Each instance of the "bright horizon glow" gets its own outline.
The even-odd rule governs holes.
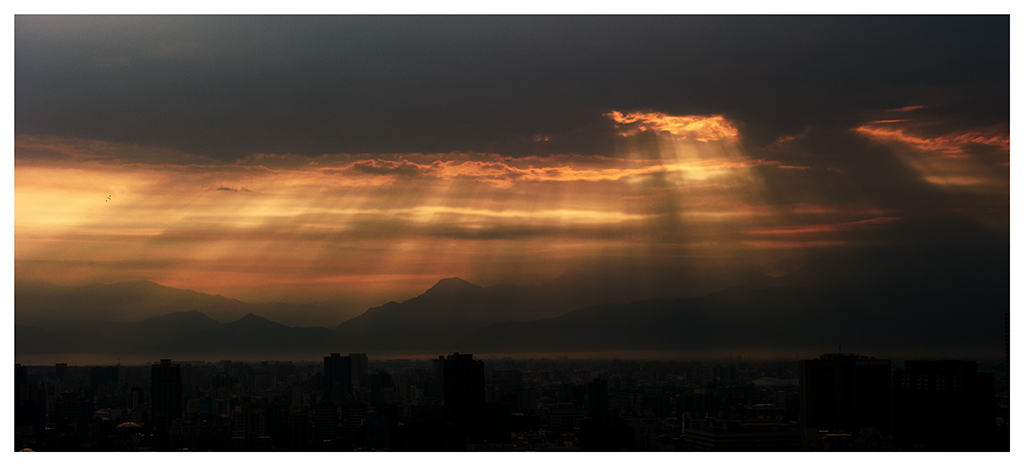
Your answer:
[[[379,299],[416,294],[443,277],[459,276],[485,284],[552,280],[573,266],[601,256],[625,258],[641,263],[685,257],[696,268],[728,263],[762,266],[776,275],[778,260],[800,261],[806,251],[862,244],[848,235],[897,223],[902,215],[864,202],[840,205],[768,202],[768,173],[813,173],[810,166],[796,166],[744,153],[735,124],[724,117],[614,111],[605,115],[624,127],[618,152],[605,156],[558,155],[520,158],[475,153],[337,154],[312,157],[259,153],[229,163],[163,149],[87,140],[24,136],[16,137],[15,200],[16,269],[18,277],[71,283],[108,282],[141,278],[176,287],[258,301],[283,300]],[[924,152],[954,153],[955,144],[980,141],[1008,148],[998,135],[977,136],[973,131],[928,140],[873,122],[854,131],[874,140],[904,142]],[[991,184],[986,177],[958,175],[963,164],[944,170],[945,159],[902,156],[929,183],[958,187]],[[655,137],[655,145],[643,141],[645,132]]]

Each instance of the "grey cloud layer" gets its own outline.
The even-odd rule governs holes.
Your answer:
[[[473,151],[516,156],[553,153],[610,154],[614,146],[612,123],[600,115],[612,110],[650,109],[673,114],[724,114],[738,122],[746,143],[759,147],[814,124],[850,127],[861,123],[864,111],[915,105],[927,100],[934,110],[982,125],[1008,121],[1009,17],[162,17],[17,17],[15,22],[16,130],[19,134],[81,137],[162,147],[229,160],[255,153],[320,154],[324,153]]]

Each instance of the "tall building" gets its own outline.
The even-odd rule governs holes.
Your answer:
[[[894,421],[897,438],[904,450],[949,451],[982,451],[995,449],[995,399],[992,374],[977,372],[976,361],[945,360],[941,361],[906,361],[905,369],[896,369],[893,374],[893,389]]]
[[[93,404],[80,392],[66,392],[60,394],[55,403],[56,419],[57,428],[59,432],[76,432],[80,434],[85,433],[87,424],[92,421],[93,411]]]
[[[443,372],[445,360],[444,356],[440,356],[436,359],[432,360],[432,376],[430,384],[428,385],[429,389],[429,396],[431,396],[443,399],[444,393],[443,394],[444,376]]]
[[[351,393],[352,383],[352,365],[351,358],[347,356],[343,357],[338,353],[334,353],[324,357],[324,383],[323,388],[326,395],[331,398],[340,401],[344,395]]]
[[[393,398],[394,392],[394,385],[390,374],[383,370],[378,370],[369,376],[370,381],[369,385],[371,400],[376,401],[389,401]]]
[[[369,419],[369,407],[368,403],[361,401],[348,401],[343,404],[341,408],[341,435],[345,439],[355,448],[361,448],[365,447],[366,441],[366,425]]]
[[[291,451],[307,451],[309,447],[311,435],[310,422],[310,415],[307,407],[303,406],[298,411],[289,414],[288,434],[289,436],[288,449]]]
[[[119,366],[98,366],[90,368],[90,387],[91,391],[94,396],[98,394],[98,388],[110,383],[117,383],[119,376]]]
[[[364,387],[368,385],[368,359],[366,354],[362,353],[350,353],[349,357],[351,361],[351,369],[352,383],[361,387]]]
[[[166,449],[168,445],[167,428],[173,420],[181,415],[181,405],[182,389],[180,369],[179,364],[172,364],[170,359],[161,359],[160,363],[152,365],[151,376],[152,423],[154,430],[154,449]]]
[[[826,354],[817,359],[800,361],[800,416],[805,442],[814,443],[826,430],[833,434],[837,433],[860,434],[872,430],[889,434],[892,430],[891,366],[890,360],[880,360],[852,354]]]
[[[229,418],[231,423],[231,434],[232,438],[236,438],[244,440],[248,435],[249,411],[240,405],[236,405]]]
[[[453,424],[471,434],[479,431],[484,422],[485,410],[485,380],[484,365],[482,361],[473,359],[471,354],[463,354],[455,353],[445,359],[443,368],[444,386],[444,418],[446,422]]]
[[[21,406],[21,401],[26,398],[25,394],[28,377],[28,368],[19,364],[15,364],[15,389],[14,393],[15,397],[15,406]]]
[[[320,441],[328,440],[329,441],[334,440],[338,437],[339,417],[339,410],[336,404],[329,400],[322,400],[315,408],[313,416],[314,418],[314,438]]]
[[[591,382],[588,382],[586,386],[587,391],[586,396],[586,406],[589,418],[598,418],[607,414],[608,410],[608,384],[607,380],[599,379],[595,379]]]

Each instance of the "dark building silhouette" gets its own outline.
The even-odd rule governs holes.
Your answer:
[[[896,369],[893,374],[893,389],[894,419],[897,439],[904,450],[942,451],[981,451],[998,449],[995,438],[995,399],[992,374],[978,373],[976,361],[945,360],[941,361],[907,361],[904,369]]]
[[[351,358],[347,356],[343,357],[338,353],[333,353],[329,356],[324,357],[324,377],[323,388],[326,395],[331,398],[340,401],[344,395],[351,393],[352,385],[352,365]]]
[[[608,416],[601,418],[586,418],[580,426],[581,450],[586,451],[631,451],[634,434],[632,429],[618,416]]]
[[[28,383],[28,368],[19,364],[15,364],[15,409],[14,413],[15,421],[15,426],[22,426],[31,427],[33,434],[37,437],[41,434],[46,422],[46,396],[44,391]]]
[[[118,381],[119,371],[119,366],[98,366],[90,368],[90,389],[94,396],[98,395],[101,387]]]
[[[354,448],[364,448],[366,445],[366,425],[369,418],[369,407],[367,403],[360,401],[350,401],[343,404],[341,416],[342,420],[342,437]]]
[[[366,447],[373,450],[390,450],[395,446],[398,427],[398,422],[399,414],[396,405],[387,403],[376,406],[374,414],[368,416],[365,427],[366,433]]]
[[[369,376],[369,384],[371,400],[378,403],[383,402],[390,401],[394,393],[394,385],[390,374],[383,370],[379,370]]]
[[[181,415],[181,406],[182,390],[180,368],[179,364],[172,364],[170,359],[161,359],[160,363],[152,365],[151,376],[152,423],[154,439],[154,449],[163,450],[169,449],[168,428],[172,421]]]
[[[236,405],[228,417],[231,427],[231,442],[233,451],[244,451],[248,446],[246,441],[249,431],[249,410],[240,405]]]
[[[784,423],[757,421],[711,421],[707,427],[690,429],[686,430],[685,442],[689,451],[728,451],[737,452],[760,451],[795,451],[801,448],[801,436],[795,427]]]
[[[480,432],[485,420],[485,380],[484,365],[482,361],[473,359],[471,354],[463,354],[455,353],[444,360],[444,417],[445,421],[460,428],[470,436],[471,442]]]
[[[489,376],[488,385],[495,390],[495,396],[490,397],[487,401],[500,402],[509,406],[511,412],[519,413],[531,407],[529,392],[526,390],[523,379],[523,373],[519,370],[498,370],[490,373]]]
[[[27,384],[28,374],[28,368],[19,364],[15,364],[15,387],[21,387]],[[15,394],[17,397],[18,393],[16,390]]]
[[[302,406],[298,412],[290,413],[288,429],[289,437],[288,449],[291,451],[305,451],[309,450],[310,439],[311,435],[308,407]]]
[[[880,360],[852,354],[826,354],[817,359],[800,361],[800,423],[804,433],[804,443],[810,445],[815,444],[826,434],[854,434],[867,437],[877,432],[892,434],[891,364],[889,360]]]
[[[444,364],[445,360],[444,356],[439,356],[438,358],[431,361],[431,370],[432,377],[429,385],[428,386],[429,396],[431,396],[443,399],[444,393],[443,394],[444,376]]]
[[[686,390],[681,397],[682,411],[691,418],[704,418],[715,413],[718,408],[720,401],[713,391],[701,388]]]
[[[482,430],[478,439],[491,444],[504,444],[509,442],[511,435],[511,408],[508,404],[499,402],[500,403],[485,403],[484,408],[484,422]]]
[[[214,378],[213,385],[214,388],[220,390],[230,390],[233,386],[231,377],[228,373],[224,372],[218,372]]]
[[[529,359],[497,361],[493,367],[462,353],[431,360],[399,359],[373,362],[365,386],[356,386],[358,366],[354,356],[329,355],[324,364],[179,361],[164,360],[152,366],[121,366],[115,383],[110,366],[68,367],[63,381],[54,379],[54,366],[15,366],[15,449],[42,451],[367,451],[774,451],[811,450],[838,451],[1009,451],[1009,433],[1005,365],[992,365],[994,376],[977,370],[985,366],[969,361],[911,361],[893,372],[888,361],[849,355],[826,355],[810,361],[736,363],[736,380],[728,381],[730,364],[618,361]],[[430,396],[434,367],[441,375],[447,397]],[[335,400],[323,391],[329,376],[341,397]],[[344,369],[348,368],[353,391],[346,392]],[[801,372],[801,385],[792,381]]]
[[[282,398],[277,398],[268,405],[266,410],[267,416],[267,432],[271,439],[271,445],[276,450],[283,450],[288,447],[289,407],[287,402]]]
[[[125,404],[127,408],[136,409],[145,402],[146,398],[144,389],[141,387],[131,387],[125,395]]]
[[[55,380],[64,380],[66,375],[67,369],[67,363],[56,363],[55,366]]]
[[[58,431],[64,433],[70,433],[85,434],[87,424],[91,421],[93,413],[92,404],[81,392],[66,392],[60,394],[55,403],[55,418]]]
[[[410,418],[409,422],[398,428],[398,443],[401,449],[407,451],[448,451],[460,448],[465,448],[465,439],[459,439],[452,425],[444,423],[442,410],[440,406],[432,405],[414,405],[410,410]]]
[[[592,418],[600,418],[606,415],[608,411],[608,384],[607,380],[599,379],[595,379],[591,382],[587,382],[586,405],[588,416]]]
[[[315,424],[314,437],[319,441],[330,441],[335,440],[338,436],[339,412],[337,405],[328,399],[325,399],[316,406],[314,414],[314,426]]]
[[[361,387],[364,387],[368,385],[368,356],[364,353],[350,353],[349,358],[351,362],[351,371],[352,383]]]

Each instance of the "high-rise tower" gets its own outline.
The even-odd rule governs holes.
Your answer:
[[[154,364],[151,369],[152,415],[152,424],[154,428],[154,448],[162,450],[168,448],[167,429],[171,422],[181,414],[181,404],[182,390],[180,368],[179,364],[172,364],[170,359],[161,359],[160,364]]]
[[[893,376],[894,425],[896,436],[907,450],[922,448],[929,451],[981,451],[994,448],[995,406],[994,380],[991,373],[978,373],[976,361],[954,360],[936,361],[906,361],[905,368],[895,370]]]
[[[892,433],[891,365],[889,360],[880,360],[852,354],[826,354],[817,359],[800,361],[800,382],[801,426],[805,433],[805,441],[813,442],[821,429],[835,432],[856,433],[866,428]]]
[[[338,353],[334,353],[324,357],[324,392],[330,398],[335,399],[336,403],[340,401],[345,394],[351,393],[352,383],[352,365],[350,356],[343,357]]]
[[[444,383],[444,417],[446,422],[456,425],[470,433],[479,432],[484,422],[485,392],[485,384],[484,365],[482,361],[473,359],[471,354],[463,354],[455,353],[445,359],[443,371]]]
[[[366,353],[350,353],[349,358],[351,361],[351,371],[352,383],[361,387],[364,387],[368,385],[368,359]]]

